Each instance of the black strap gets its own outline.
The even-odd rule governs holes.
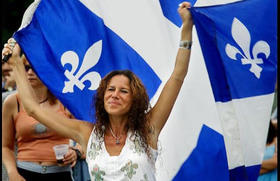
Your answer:
[[[79,150],[79,149],[71,147],[70,148],[75,151],[77,156],[77,160],[78,160],[82,159],[82,155],[80,151]]]
[[[16,95],[17,106],[18,114],[20,111],[20,106],[19,101],[17,96]]]

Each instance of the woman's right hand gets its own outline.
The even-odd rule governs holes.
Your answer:
[[[18,172],[16,173],[12,173],[8,174],[9,180],[10,181],[26,181]]]
[[[10,38],[6,44],[4,44],[4,48],[2,50],[2,59],[3,59],[5,55],[12,54],[12,57],[8,60],[8,64],[13,65],[14,65],[15,62],[15,58],[20,58],[20,50],[21,50],[19,46],[13,38]]]

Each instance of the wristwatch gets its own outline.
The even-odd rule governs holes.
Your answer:
[[[185,40],[181,40],[179,46],[181,48],[185,49],[189,49],[190,50],[192,45],[192,41]]]
[[[77,155],[77,160],[80,160],[82,157],[82,155],[80,151],[79,150],[79,149],[71,147],[71,149],[75,151]]]

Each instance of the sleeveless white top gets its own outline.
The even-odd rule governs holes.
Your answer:
[[[158,154],[157,150],[150,148],[151,158],[149,158],[142,147],[140,146],[139,137],[129,131],[127,135],[126,141],[124,146],[121,151],[120,155],[116,156],[110,156],[106,149],[104,141],[99,139],[96,135],[93,128],[93,130],[90,137],[88,142],[87,149],[86,160],[88,164],[89,172],[92,181],[148,181],[155,181],[155,163]]]

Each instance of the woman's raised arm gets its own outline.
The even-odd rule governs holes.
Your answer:
[[[61,135],[72,139],[79,143],[85,150],[86,148],[88,139],[93,126],[91,123],[86,122],[68,118],[48,109],[42,109],[36,99],[35,95],[31,86],[27,78],[23,62],[24,56],[20,56],[20,48],[17,42],[13,48],[13,39],[9,39],[2,52],[2,56],[8,53],[13,53],[8,62],[11,66],[13,70],[16,82],[18,92],[25,110],[29,115],[35,118],[35,119]]]
[[[164,87],[155,106],[151,110],[149,114],[151,126],[153,127],[153,134],[156,142],[161,130],[165,124],[168,118],[173,107],[182,85],[185,77],[187,73],[190,57],[191,49],[190,49],[192,41],[192,33],[193,23],[191,15],[188,9],[190,7],[190,3],[186,2],[183,2],[178,9],[178,13],[179,13],[183,22],[182,26],[181,37],[180,47],[178,51],[176,59],[175,66],[171,75]]]

